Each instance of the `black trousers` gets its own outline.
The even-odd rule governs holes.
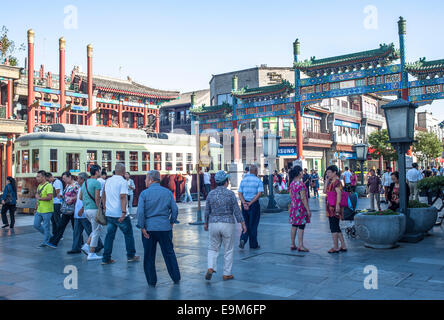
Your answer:
[[[52,234],[55,235],[59,226],[61,222],[61,214],[60,210],[61,208],[61,204],[54,204],[54,211],[51,217],[52,229]]]
[[[63,236],[65,230],[67,225],[71,221],[74,230],[74,215],[70,215],[62,214],[61,217],[60,225],[59,225],[55,234],[51,237],[49,242],[52,244],[57,246],[59,242]]]
[[[13,228],[15,223],[15,215],[16,205],[14,204],[4,204],[2,207],[1,211],[2,221],[4,225],[8,225],[8,223],[10,227],[11,228]],[[11,223],[9,224],[8,222],[7,213],[9,210]]]

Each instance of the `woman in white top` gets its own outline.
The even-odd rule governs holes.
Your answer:
[[[187,172],[185,176],[185,197],[183,202],[185,203],[188,202],[192,203],[193,202],[190,191],[191,190],[192,182],[192,176],[190,172],[191,171],[187,171]],[[189,201],[186,200],[190,199],[189,200]]]

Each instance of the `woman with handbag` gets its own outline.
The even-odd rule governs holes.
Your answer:
[[[325,190],[327,194],[326,212],[329,219],[330,230],[332,234],[333,246],[327,253],[333,253],[346,252],[347,250],[345,245],[345,241],[340,228],[340,220],[343,220],[344,216],[344,210],[341,206],[343,195],[343,188],[340,179],[340,173],[338,167],[334,165],[332,165],[327,168],[327,177],[328,181]],[[341,247],[339,247],[338,239],[341,243]]]
[[[62,179],[65,184],[65,187],[62,194],[62,203],[60,211],[62,215],[59,227],[58,228],[56,234],[51,237],[47,246],[51,248],[56,248],[59,242],[63,236],[65,229],[69,222],[74,220],[75,204],[77,200],[77,194],[79,191],[80,187],[76,181],[69,171],[62,173]]]
[[[14,178],[8,176],[6,180],[7,183],[4,189],[1,199],[2,206],[1,213],[3,225],[2,228],[5,228],[9,226],[10,230],[14,228],[15,220],[15,215],[17,196],[16,182]],[[11,223],[9,225],[8,220],[6,213],[9,211]]]

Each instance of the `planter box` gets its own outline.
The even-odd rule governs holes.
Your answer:
[[[406,229],[404,237],[403,236],[402,241],[409,242],[417,242],[423,239],[425,234],[432,229],[435,224],[438,217],[438,211],[436,207],[432,206],[427,208],[407,208]]]
[[[268,205],[269,199],[268,197],[260,197],[259,200],[260,207],[260,211],[263,212],[265,211]]]
[[[288,207],[291,202],[291,200],[289,194],[275,194],[274,196],[278,207],[282,210],[284,211],[288,211]]]
[[[404,214],[392,215],[368,215],[364,213],[360,213],[355,216],[355,224],[357,236],[364,241],[366,247],[378,249],[387,249],[397,247],[397,241],[401,238],[405,231],[406,227],[406,218]]]

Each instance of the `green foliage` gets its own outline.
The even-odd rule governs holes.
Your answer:
[[[389,140],[388,129],[382,129],[384,130],[374,132],[369,135],[368,140],[370,147],[375,150],[372,154],[372,159],[378,159],[382,156],[385,161],[397,161],[397,153],[390,143],[388,142]]]
[[[421,191],[427,192],[428,191],[433,193],[434,192],[439,192],[444,189],[444,176],[433,176],[431,177],[425,178],[419,181],[417,185],[418,189]]]
[[[17,66],[18,62],[18,60],[13,54],[17,51],[15,46],[15,42],[13,40],[9,39],[8,34],[9,30],[4,25],[1,29],[0,34],[0,56],[1,60],[6,59],[4,58],[8,57],[10,65],[13,66]],[[21,44],[18,50],[19,51],[24,51],[26,48],[24,44]]]
[[[383,216],[392,215],[399,215],[399,213],[391,210],[389,209],[386,210],[382,211],[371,212],[365,213],[363,214],[368,215]]]
[[[410,200],[408,204],[408,208],[426,208],[431,207],[428,204],[424,203],[414,200]]]
[[[441,142],[434,132],[421,132],[417,134],[416,139],[417,140],[413,145],[413,150],[416,156],[422,161],[426,160],[428,165],[430,161],[431,161],[440,156],[443,150],[442,145],[442,140]]]

